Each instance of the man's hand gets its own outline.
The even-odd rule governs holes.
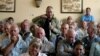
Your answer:
[[[50,30],[53,30],[54,28],[54,26],[50,25]]]
[[[18,39],[18,37],[17,36],[13,36],[12,35],[11,40],[12,43],[16,43]]]

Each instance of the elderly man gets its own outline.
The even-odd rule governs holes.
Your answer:
[[[38,38],[42,40],[43,44],[42,48],[41,46],[41,50],[43,53],[47,53],[47,54],[55,52],[54,51],[54,46],[52,42],[51,44],[50,40],[49,42],[45,36],[45,34],[44,29],[40,27],[41,28],[37,28],[36,33],[36,38]]]
[[[24,46],[26,46],[24,41],[22,40],[20,35],[19,34],[19,30],[17,25],[12,25],[10,29],[11,29],[10,32],[11,36],[12,37],[3,39],[1,43],[0,42],[1,46],[1,51],[3,56],[18,56],[22,53],[24,52],[24,48],[27,48]]]
[[[22,39],[26,42],[27,46],[28,47],[30,43],[31,42],[33,37],[32,38],[32,33],[30,31],[30,24],[28,20],[27,19],[25,20],[21,23],[21,29],[20,34],[22,37]]]
[[[57,46],[57,45],[60,40],[62,40],[66,39],[66,35],[68,30],[69,30],[69,25],[67,23],[63,23],[61,26],[61,33],[60,34],[55,37],[57,38],[53,38],[52,41],[54,43],[55,47],[56,50]]]
[[[46,54],[42,53],[41,52],[42,43],[41,39],[36,38],[32,40],[29,46],[29,49],[27,53],[23,53],[21,56],[48,56]]]
[[[69,29],[66,35],[66,39],[59,42],[57,46],[57,56],[67,56],[71,55],[73,48],[73,44],[74,44],[76,40],[75,39],[76,33],[74,29]]]
[[[38,25],[43,28],[44,28],[46,35],[47,39],[50,40],[54,37],[56,36],[56,34],[60,33],[59,28],[59,24],[58,20],[54,17],[53,11],[53,7],[52,6],[48,6],[46,9],[46,14],[39,16],[41,17],[35,18],[33,19],[33,23],[37,24]]]
[[[95,28],[90,26],[90,28],[89,26],[87,30],[88,36],[84,37],[82,40],[84,44],[85,50],[86,53],[84,53],[88,56],[89,56],[90,48],[91,48],[91,44],[94,42],[96,42],[100,41],[100,39],[97,35],[96,37],[95,30]]]
[[[10,30],[11,24],[7,23],[5,23],[4,26],[4,31],[0,36],[0,42],[2,42],[2,40],[6,38],[10,38]]]
[[[77,31],[77,36],[78,34],[77,38],[78,40],[82,40],[82,38],[83,38],[87,36],[88,36],[87,31],[88,26],[87,28],[87,23],[88,22],[84,21],[82,23],[81,21],[81,26]]]
[[[66,37],[67,32],[69,29],[69,25],[67,23],[63,23],[61,26],[61,34],[57,36],[59,37],[57,38],[60,38],[64,40]]]

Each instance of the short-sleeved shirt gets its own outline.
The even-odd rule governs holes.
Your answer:
[[[92,15],[86,16],[88,15],[84,15],[84,17],[83,15],[81,20],[83,21],[90,22],[94,22],[94,17]]]

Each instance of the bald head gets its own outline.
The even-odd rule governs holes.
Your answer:
[[[74,29],[69,29],[67,33],[67,38],[66,39],[70,42],[74,42],[75,41],[76,33]]]
[[[36,29],[36,34],[35,34],[37,38],[40,38],[45,37],[45,32],[43,28],[40,27]]]
[[[10,32],[11,36],[17,36],[19,33],[19,29],[17,25],[15,24],[14,23],[11,27],[11,31]]]

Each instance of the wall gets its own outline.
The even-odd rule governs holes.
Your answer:
[[[16,12],[14,13],[8,13],[0,12],[0,20],[4,20],[6,18],[11,16],[15,18],[15,22],[20,22],[24,20],[25,19],[29,19],[31,23],[31,20],[35,17],[39,15],[41,15],[45,13],[45,10],[48,5],[50,5],[54,7],[54,13],[56,17],[60,20],[64,18],[65,18],[70,15],[70,17],[71,15],[74,20],[78,19],[81,15],[82,14],[73,13],[75,14],[71,13],[60,13],[60,0],[43,0],[43,1],[40,8],[36,8],[35,5],[34,0],[16,0]],[[100,5],[99,7],[100,0],[83,0],[83,9],[85,9],[87,7],[91,7],[92,11],[92,15],[94,15],[95,19],[95,21],[99,22],[100,20],[99,21],[100,17],[99,15],[100,15],[99,11],[100,13]]]

